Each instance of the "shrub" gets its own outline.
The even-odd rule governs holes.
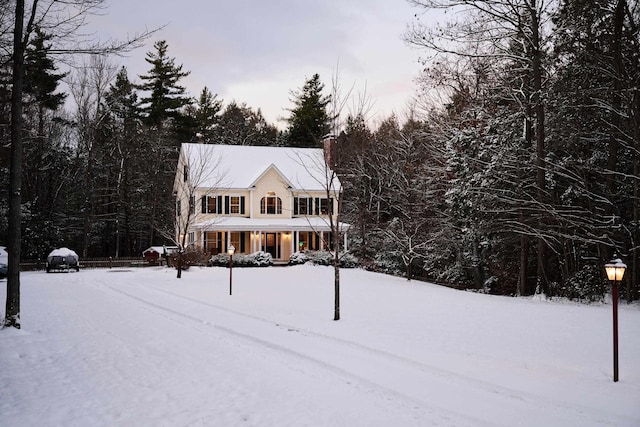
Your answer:
[[[607,280],[603,278],[602,271],[593,265],[588,265],[578,271],[561,284],[555,283],[552,284],[552,291],[554,295],[574,300],[590,302],[599,301],[603,300],[610,287],[608,285]]]
[[[329,266],[333,265],[334,253],[327,251],[306,251],[304,252],[297,252],[291,255],[289,261],[289,265],[298,265],[310,262],[315,265],[320,265]],[[340,254],[340,268],[354,268],[359,264],[355,256],[349,253]]]
[[[252,254],[236,254],[233,258],[233,267],[265,267],[273,264],[273,259],[270,253],[259,251]],[[211,256],[208,262],[208,266],[221,266],[225,267],[229,265],[229,255],[225,253]]]
[[[289,265],[299,265],[304,264],[309,260],[304,252],[295,252],[295,253],[291,255],[289,261]]]
[[[188,250],[182,253],[182,269],[186,270],[192,265],[207,265],[207,255],[205,252],[196,250]],[[169,266],[177,268],[178,264],[178,259],[179,255],[177,252],[172,254],[168,258]]]

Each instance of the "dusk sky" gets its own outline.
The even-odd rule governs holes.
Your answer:
[[[154,35],[144,47],[123,58],[115,58],[116,65],[126,65],[131,80],[139,82],[138,75],[147,73],[149,66],[143,59],[156,40],[167,40],[168,54],[192,74],[182,81],[191,96],[197,97],[205,85],[227,103],[233,100],[261,109],[266,119],[282,128],[285,124],[276,120],[289,115],[287,109],[292,107],[290,91],[299,89],[315,72],[319,74],[329,94],[332,77],[338,68],[340,84],[344,93],[354,86],[354,96],[365,93],[373,104],[368,115],[373,127],[381,119],[394,112],[402,118],[416,87],[414,80],[420,69],[418,58],[421,53],[404,44],[402,37],[416,11],[404,0],[336,0],[314,1],[288,0],[245,0],[231,1],[185,0],[181,2],[158,0],[150,2],[123,0],[109,0],[104,16],[92,17],[89,26],[102,37],[122,38],[140,31],[166,25],[164,29]]]

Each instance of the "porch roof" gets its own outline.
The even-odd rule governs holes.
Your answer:
[[[194,224],[193,229],[201,231],[322,231],[327,232],[331,231],[330,225],[328,219],[320,217],[279,218],[257,218],[235,217],[220,217],[204,222]],[[351,225],[342,222],[338,224],[341,231],[346,231]]]

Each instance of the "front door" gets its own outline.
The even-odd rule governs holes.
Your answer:
[[[265,248],[266,252],[270,253],[274,259],[278,258],[277,243],[277,234],[275,233],[266,233],[266,241]]]

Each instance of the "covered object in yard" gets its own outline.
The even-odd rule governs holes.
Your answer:
[[[73,268],[78,272],[80,267],[79,262],[79,258],[76,252],[63,246],[62,248],[55,249],[48,255],[46,263],[46,269],[47,273],[54,271],[68,271]]]

